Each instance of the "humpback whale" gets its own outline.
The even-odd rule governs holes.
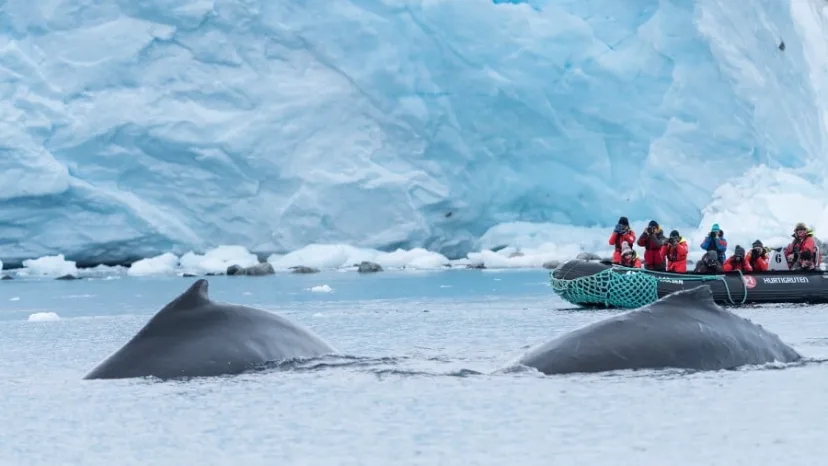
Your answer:
[[[84,377],[86,379],[109,379],[153,376],[162,379],[236,374],[265,363],[316,357],[336,352],[329,344],[309,330],[283,317],[266,311],[245,306],[214,302],[208,297],[208,281],[199,278],[192,286],[162,309],[129,341]]]
[[[675,292],[645,306],[586,326],[563,335],[528,351],[520,361],[521,365],[532,367],[545,374],[588,373],[629,369],[653,369],[676,368],[703,370],[733,369],[740,366],[762,364],[776,361],[784,363],[795,362],[803,357],[781,340],[778,336],[715,303],[709,286],[703,285],[692,289]]]

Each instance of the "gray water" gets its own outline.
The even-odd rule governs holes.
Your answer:
[[[526,349],[576,327],[607,317],[613,312],[576,310],[552,295],[545,271],[449,271],[429,273],[384,273],[368,276],[333,272],[308,276],[210,277],[212,298],[271,309],[316,330],[344,355],[267,372],[183,382],[156,382],[144,380],[82,381],[85,374],[134,335],[154,313],[193,282],[192,278],[129,278],[67,282],[44,280],[0,282],[0,414],[0,464],[177,465],[412,465],[742,465],[822,465],[828,453],[827,365],[816,363],[714,372],[646,371],[548,377],[512,364]],[[778,306],[736,310],[774,332],[808,358],[828,358],[828,321],[825,306]],[[55,311],[62,319],[52,322],[28,322],[29,314]],[[333,287],[333,293],[312,293],[305,289],[322,283]]]

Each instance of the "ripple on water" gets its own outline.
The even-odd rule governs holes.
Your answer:
[[[548,377],[511,363],[532,345],[609,315],[611,311],[577,311],[553,298],[548,288],[534,287],[543,272],[500,272],[502,295],[490,293],[491,276],[469,273],[385,276],[380,293],[373,278],[333,273],[310,281],[290,276],[259,280],[211,280],[211,293],[216,299],[262,305],[310,327],[336,346],[343,355],[283,364],[240,376],[167,382],[148,380],[82,381],[81,377],[130,338],[155,311],[190,284],[185,279],[73,281],[71,293],[51,282],[3,288],[18,301],[0,300],[0,391],[0,411],[11,421],[0,424],[0,458],[12,464],[353,464],[550,464],[582,465],[820,464],[827,455],[823,363],[828,357],[826,307],[762,307],[736,310],[777,334],[813,361],[715,372],[637,371]],[[26,321],[35,312],[56,312],[61,320],[45,322]],[[337,293],[309,293],[307,287],[327,283]]]

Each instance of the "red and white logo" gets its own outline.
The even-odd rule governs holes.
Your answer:
[[[746,287],[751,289],[755,287],[757,283],[755,278],[751,276],[743,276],[743,281]]]

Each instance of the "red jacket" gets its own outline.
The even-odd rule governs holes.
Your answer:
[[[625,261],[622,259],[619,264],[625,267],[636,268],[641,268],[642,266],[640,259],[639,259],[636,254],[631,261]]]
[[[664,254],[667,260],[668,264],[667,272],[684,273],[687,271],[687,262],[688,246],[686,241],[681,237],[676,245],[672,245],[668,244],[664,246]]]
[[[784,252],[785,256],[799,252],[799,256],[801,257],[801,253],[807,250],[811,252],[812,258],[816,268],[819,267],[821,260],[820,254],[817,253],[815,240],[810,236],[806,236],[803,240],[796,239],[787,246]],[[794,264],[788,263],[789,267]],[[797,259],[798,262],[801,259]]]
[[[752,269],[757,272],[766,271],[769,269],[769,265],[767,255],[763,253],[763,254],[754,259],[752,250],[747,253],[745,257],[745,261],[750,264]]]
[[[633,230],[629,229],[628,231],[620,235],[613,231],[609,239],[609,245],[616,247],[613,254],[613,263],[620,263],[621,257],[621,243],[626,242],[632,247],[635,242],[635,234]]]
[[[660,227],[655,235],[650,236],[645,232],[640,236],[637,245],[645,248],[644,257],[644,262],[648,268],[660,267],[664,264],[666,248],[664,248],[665,239],[663,234],[663,230]]]
[[[723,265],[723,271],[728,272],[736,271],[736,270],[748,273],[752,272],[753,270],[746,256],[740,263],[734,261],[734,257],[732,256],[727,259]]]

